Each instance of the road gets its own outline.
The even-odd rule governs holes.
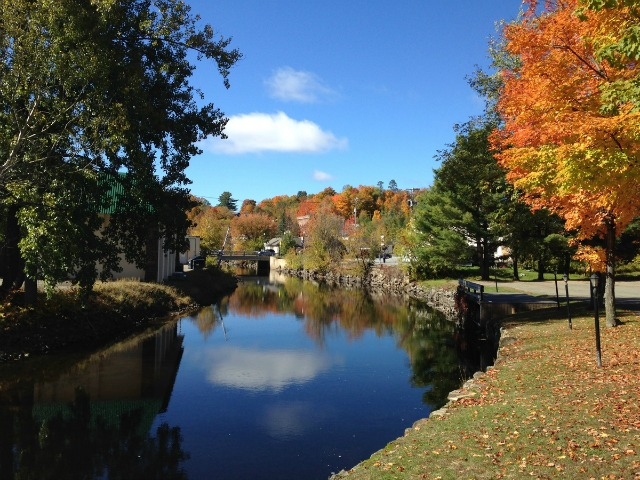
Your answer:
[[[498,282],[498,294],[501,288],[510,291],[517,291],[531,295],[538,296],[547,296],[555,299],[556,295],[556,283],[552,280],[545,281],[526,281]],[[640,281],[617,281],[615,285],[615,291],[616,303],[619,305],[630,304],[640,304]],[[572,300],[590,298],[589,289],[591,283],[587,280],[568,280],[569,295]],[[494,281],[479,281],[475,283],[483,284],[487,292],[494,293],[496,285]],[[562,300],[565,298],[565,286],[564,281],[560,278],[557,283],[558,293]]]

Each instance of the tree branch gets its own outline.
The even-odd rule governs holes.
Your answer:
[[[604,80],[608,80],[606,73],[602,70],[593,66],[584,58],[575,51],[572,47],[565,45],[552,45],[552,48],[560,49],[569,51],[571,53],[577,58],[586,66],[591,70],[597,75]]]

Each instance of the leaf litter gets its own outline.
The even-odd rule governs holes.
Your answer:
[[[446,479],[533,478],[640,479],[640,317],[628,311],[620,316],[624,324],[614,328],[601,328],[602,368],[596,366],[594,319],[588,313],[573,319],[573,330],[569,330],[565,319],[551,319],[534,314],[503,324],[517,341],[501,348],[495,366],[473,382],[472,388],[478,394],[451,402],[446,407],[447,413],[418,423],[404,435],[352,469],[341,473],[339,478],[362,479]]]

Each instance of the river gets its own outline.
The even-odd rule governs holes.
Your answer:
[[[68,355],[22,362],[0,368],[0,478],[239,479],[325,479],[332,473],[354,466],[446,402],[446,396],[478,368],[452,322],[438,312],[416,302],[385,296],[374,297],[361,291],[328,289],[311,283],[277,276],[244,278],[235,293],[196,313],[88,357]]]

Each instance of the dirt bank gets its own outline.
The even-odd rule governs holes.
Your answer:
[[[232,276],[214,269],[205,269],[188,272],[183,278],[164,285],[139,282],[109,282],[97,285],[89,299],[81,301],[73,288],[58,291],[50,300],[41,295],[36,306],[23,306],[23,292],[18,291],[5,293],[0,306],[0,363],[59,351],[90,350],[118,341],[144,329],[166,321],[180,314],[212,303],[218,298],[233,291],[236,286],[236,279]]]

